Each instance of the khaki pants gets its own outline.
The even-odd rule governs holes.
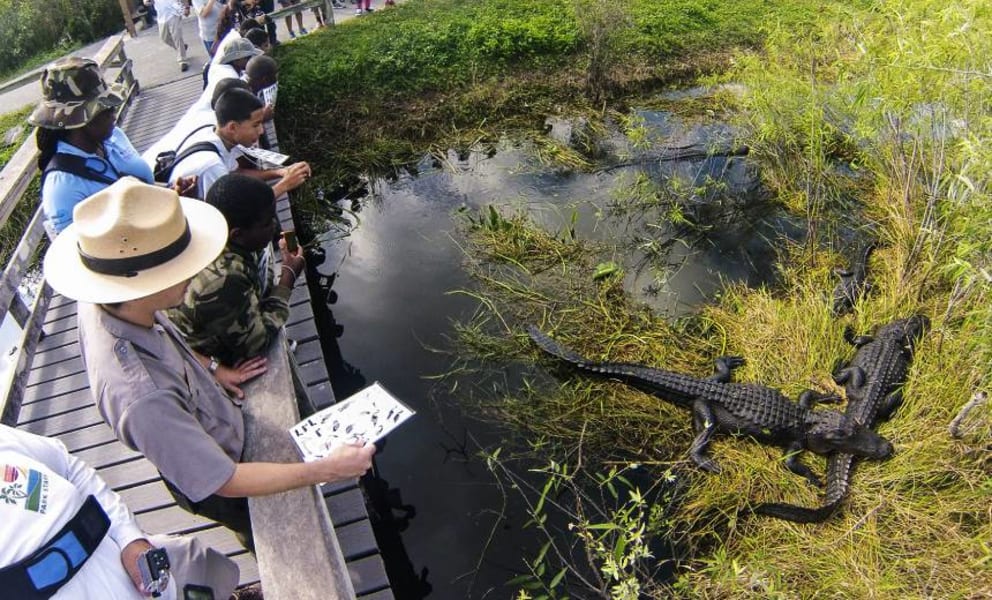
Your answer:
[[[158,25],[159,27],[160,41],[177,50],[177,61],[181,64],[186,63],[187,59],[186,54],[187,45],[184,41],[183,36],[182,19],[179,17],[172,17],[167,20],[159,19]]]

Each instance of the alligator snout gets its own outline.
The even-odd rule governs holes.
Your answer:
[[[860,425],[851,426],[842,425],[836,426],[816,427],[811,430],[807,441],[809,449],[820,454],[828,454],[832,452],[840,452],[868,459],[881,460],[889,457],[895,452],[892,444],[885,438],[866,426]]]
[[[846,443],[840,445],[847,447],[840,449],[851,454],[869,459],[881,460],[890,457],[894,452],[893,446],[888,440],[869,428],[862,426],[855,427],[855,434],[849,438]]]

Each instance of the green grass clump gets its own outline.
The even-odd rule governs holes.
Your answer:
[[[593,66],[604,69],[609,102],[634,92],[651,92],[666,83],[725,68],[732,48],[758,46],[764,37],[763,24],[777,20],[789,28],[814,18],[821,9],[797,0],[746,0],[730,3],[707,0],[600,0],[616,7],[616,21],[625,23],[617,35],[608,35],[612,20],[579,23],[574,2],[545,2],[510,0],[414,0],[392,9],[312,35],[276,50],[280,65],[280,110],[277,116],[281,142],[295,155],[304,156],[334,180],[361,172],[373,172],[417,159],[431,145],[464,145],[485,136],[492,140],[505,130],[539,128],[545,116],[573,110],[602,111],[603,104],[587,97],[587,74]],[[597,59],[599,44],[612,49],[609,60]]]
[[[22,200],[17,205],[0,230],[0,263],[5,265],[16,247],[40,202],[40,189],[36,178],[22,196]],[[0,116],[0,134],[19,125],[24,125],[22,136],[12,144],[0,150],[0,170],[4,167],[34,129],[25,120],[34,107],[27,107],[18,111]]]

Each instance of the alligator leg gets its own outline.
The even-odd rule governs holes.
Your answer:
[[[798,404],[803,408],[812,410],[817,402],[836,404],[842,401],[841,397],[835,394],[827,394],[811,390],[804,390],[798,397]]]
[[[689,455],[698,467],[712,473],[720,473],[721,469],[715,461],[706,455],[709,443],[716,430],[715,417],[712,410],[706,402],[698,399],[692,405],[694,429],[699,432],[692,444]]]
[[[903,398],[901,390],[895,390],[886,396],[878,410],[876,421],[887,421],[899,407],[902,404]]]
[[[815,487],[822,487],[823,485],[821,481],[813,472],[810,468],[801,462],[800,457],[804,447],[799,442],[795,442],[786,447],[785,465],[788,470],[806,479]]]
[[[866,375],[863,369],[859,367],[848,367],[838,370],[833,376],[834,381],[839,385],[844,385],[850,383],[851,386],[855,388],[860,388],[865,384]]]
[[[871,342],[875,338],[867,335],[856,336],[852,327],[846,326],[844,332],[844,340],[857,348],[859,348]]]
[[[743,357],[735,356],[722,356],[715,360],[715,373],[709,377],[708,380],[720,383],[728,383],[731,379],[733,369],[737,368],[746,363]]]

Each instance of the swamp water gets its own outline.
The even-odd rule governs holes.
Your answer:
[[[703,156],[730,143],[730,131],[723,125],[685,127],[668,113],[642,112],[638,147],[620,133],[602,136],[601,168],[582,173],[542,163],[540,145],[504,142],[493,148],[426,158],[415,169],[390,180],[372,180],[368,197],[355,200],[342,215],[350,223],[348,235],[320,244],[326,259],[313,268],[328,311],[317,311],[335,394],[342,399],[376,380],[419,413],[389,436],[377,460],[376,476],[366,483],[377,536],[397,599],[509,598],[506,582],[526,570],[524,561],[534,558],[542,542],[533,529],[522,529],[529,516],[510,491],[505,498],[477,449],[500,447],[505,432],[461,410],[459,400],[429,378],[449,371],[453,357],[435,350],[450,348],[453,321],[468,321],[479,305],[470,295],[449,293],[477,286],[463,269],[466,215],[487,215],[491,205],[503,216],[524,213],[551,232],[575,228],[577,237],[599,240],[614,248],[611,259],[625,270],[627,289],[660,311],[674,315],[692,308],[727,281],[766,282],[771,276],[777,239],[802,235],[799,228],[762,202],[755,173],[740,156]],[[674,212],[702,227],[659,225],[658,216]],[[574,124],[553,123],[549,134],[567,137]],[[674,188],[680,190],[675,204],[664,195]],[[520,366],[492,364],[494,373]]]

